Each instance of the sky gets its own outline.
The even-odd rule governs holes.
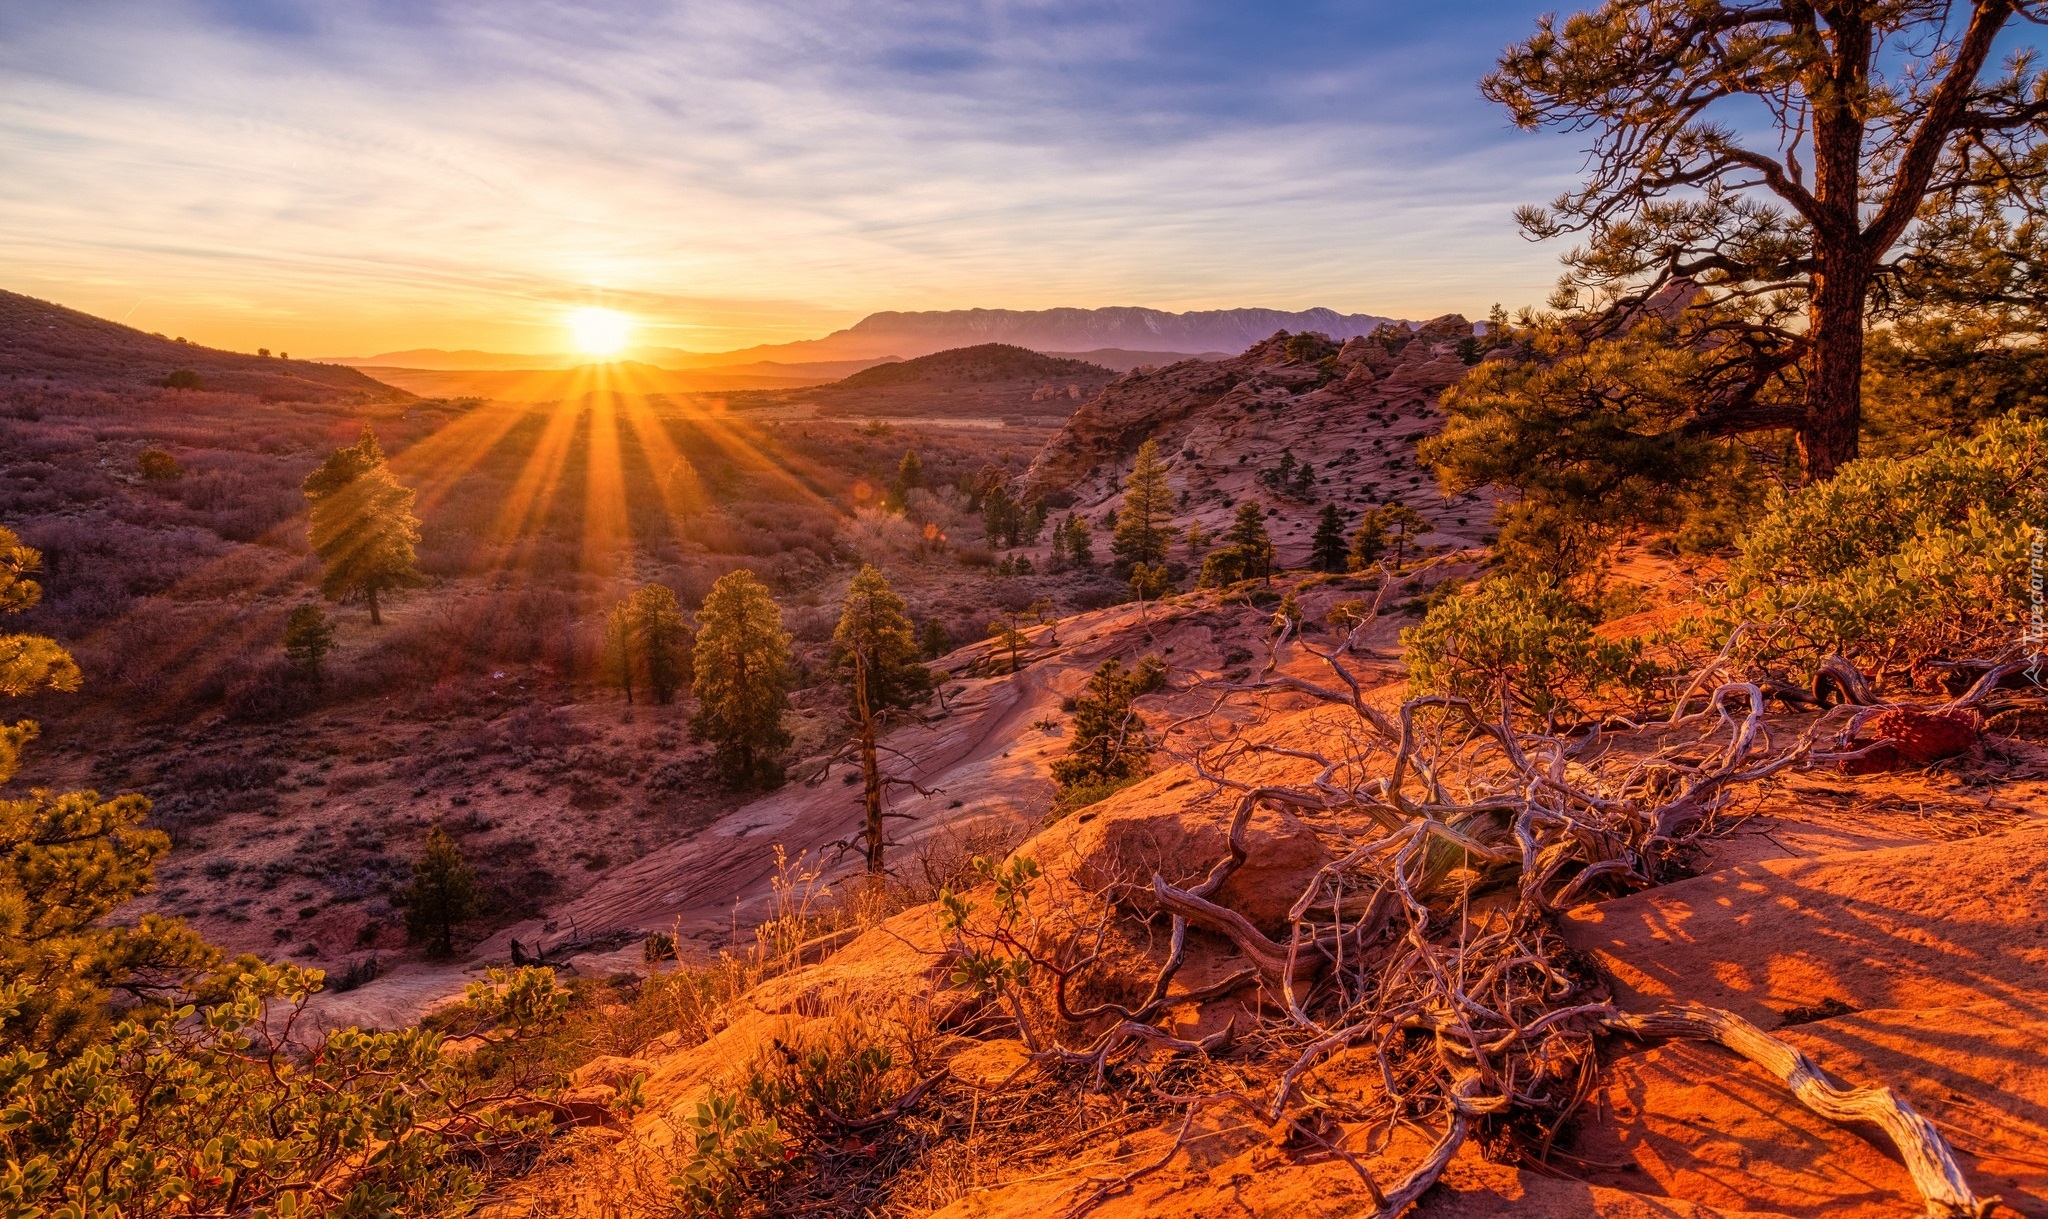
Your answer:
[[[1568,186],[1583,157],[1573,136],[1518,133],[1475,87],[1503,46],[1531,31],[1543,4],[1196,0],[933,3],[908,0],[468,0],[0,0],[0,287],[215,346],[341,356],[419,347],[521,352],[564,350],[564,315],[594,305],[631,314],[637,342],[709,351],[819,336],[875,310],[1128,305],[1164,308],[1317,307],[1418,318],[1540,302],[1555,277],[1558,248],[1521,239],[1510,212]]]

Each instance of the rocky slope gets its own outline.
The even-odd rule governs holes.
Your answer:
[[[1125,375],[1079,409],[1034,461],[1025,478],[1027,493],[1095,515],[1119,502],[1118,483],[1143,440],[1156,440],[1182,500],[1176,523],[1199,520],[1212,535],[1228,527],[1236,501],[1250,495],[1274,511],[1268,526],[1284,562],[1297,563],[1306,553],[1316,514],[1324,503],[1335,501],[1355,515],[1373,504],[1398,501],[1420,510],[1436,530],[1425,542],[1469,546],[1482,536],[1491,514],[1477,496],[1446,500],[1414,459],[1414,442],[1441,426],[1440,393],[1467,373],[1473,328],[1464,318],[1451,314],[1413,329],[1393,329],[1338,344],[1324,336],[1277,333],[1228,361],[1191,360]],[[1313,466],[1314,482],[1271,485],[1284,453]]]
[[[2048,872],[2048,749],[2002,738],[1943,773],[1847,778],[1828,771],[1794,772],[1765,786],[1709,839],[1690,879],[1569,910],[1563,932],[1628,1012],[1699,1001],[1737,1012],[1853,1084],[1891,1084],[1950,1138],[1972,1187],[2019,1215],[2048,1216],[2048,1080],[2032,1061],[2048,1025],[2048,957],[2035,896]],[[1415,1215],[1755,1219],[1815,1215],[1878,1219],[1921,1209],[1905,1170],[1873,1131],[1823,1121],[1762,1070],[1712,1045],[1609,1040],[1578,1117],[1541,1167],[1500,1158],[1476,1141],[1462,1148]],[[1028,1149],[1000,1134],[973,1146],[986,1161],[975,1172],[924,1183],[914,1211],[964,1219],[1020,1219],[1067,1211],[1104,1181],[1153,1165],[1087,1213],[1106,1217],[1372,1213],[1372,1201],[1350,1167],[1240,1107],[1202,1109],[1183,1131],[1177,1107],[1150,1122],[1126,1117]],[[1023,1047],[995,1021],[954,1028],[963,1000],[932,907],[900,913],[818,963],[760,986],[708,1043],[682,1048],[660,1042],[590,1068],[589,1079],[647,1076],[648,1109],[590,1154],[672,1167],[695,1103],[763,1047],[858,1013],[925,1012],[960,1106],[988,1117],[1018,1088],[1051,1105],[1073,1087],[1022,1071]],[[1171,691],[1140,704],[1154,724],[1238,742],[1241,782],[1304,781],[1303,764],[1276,751],[1327,748],[1348,714],[1281,696],[1246,714],[1183,721],[1186,679],[1213,668],[1215,651],[1257,638],[1259,614],[1193,597],[1138,621],[1126,609],[1065,623],[1034,671],[1045,691],[1063,689],[1100,656],[1163,649],[1190,663]],[[1018,849],[1045,867],[1040,908],[1058,911],[1062,894],[1108,894],[1142,916],[1152,874],[1189,884],[1223,857],[1234,794],[1176,764],[1140,784],[1040,832]],[[1271,933],[1314,871],[1359,844],[1328,811],[1267,808],[1251,819],[1245,864],[1215,897]],[[1370,1045],[1336,1055],[1304,1081],[1305,1110],[1385,1184],[1415,1162],[1430,1142],[1424,1127],[1383,1130],[1345,1115],[1381,1084]],[[1257,1012],[1284,1026],[1282,997],[1253,986],[1204,1000],[1190,993],[1245,964],[1225,939],[1196,930],[1161,1025],[1187,1039],[1235,1026],[1243,1048]],[[615,1214],[588,1191],[589,1159],[564,1179],[543,1174],[497,1202],[494,1215]],[[1166,1080],[1175,1057],[1164,1047],[1137,1051],[1119,1066],[1111,1090]],[[638,886],[654,916],[670,886],[705,873],[686,849]],[[961,711],[991,730],[971,752],[991,758],[1031,710]],[[1401,697],[1397,668],[1361,672],[1368,701],[1387,708]],[[1023,747],[1001,785],[1015,792],[1047,751]],[[1162,936],[1119,965],[1143,977],[1168,951]],[[1319,667],[1296,648],[1281,648],[1277,671],[1313,677]],[[1303,594],[1312,625],[1341,591],[1318,587]],[[1253,1062],[1264,1050],[1241,1048],[1223,1060]]]

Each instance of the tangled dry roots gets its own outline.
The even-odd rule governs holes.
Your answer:
[[[1155,875],[1152,889],[1172,919],[1175,950],[1151,990],[1166,995],[1190,926],[1229,937],[1285,1012],[1274,1034],[1294,1052],[1268,1097],[1235,1093],[1179,1098],[1190,1107],[1223,1103],[1256,1108],[1269,1123],[1287,1120],[1304,1076],[1340,1054],[1369,1053],[1382,1081],[1368,1154],[1383,1148],[1397,1123],[1425,1122],[1442,1131],[1431,1150],[1396,1182],[1378,1182],[1342,1144],[1330,1148],[1360,1173],[1381,1217],[1392,1218],[1422,1196],[1475,1128],[1489,1128],[1539,1157],[1595,1083],[1597,1042],[1607,1036],[1711,1040],[1770,1071],[1806,1106],[1834,1121],[1870,1123],[1895,1145],[1932,1216],[1985,1216],[1996,1202],[1973,1194],[1943,1136],[1890,1088],[1845,1088],[1797,1050],[1727,1011],[1689,1005],[1641,1015],[1613,1007],[1594,971],[1570,952],[1556,930],[1557,913],[1588,898],[1657,884],[1742,788],[1790,767],[1842,763],[1877,747],[1856,735],[1877,719],[1869,705],[1832,708],[1789,744],[1773,741],[1759,683],[1726,679],[1727,650],[1687,685],[1669,719],[1647,724],[1617,722],[1570,737],[1518,729],[1504,702],[1498,719],[1455,697],[1414,698],[1391,717],[1368,704],[1345,659],[1350,641],[1318,655],[1340,684],[1332,687],[1267,670],[1260,681],[1217,687],[1220,699],[1291,691],[1352,709],[1358,721],[1342,756],[1223,740],[1181,754],[1204,778],[1237,794],[1228,853],[1199,884],[1181,889]],[[1262,803],[1309,814],[1350,848],[1320,870],[1291,907],[1292,933],[1280,943],[1213,898],[1244,860],[1246,821]],[[1232,780],[1232,766],[1255,754],[1278,755],[1319,769],[1309,782],[1253,785]],[[1115,1046],[1143,1040],[1193,1054],[1208,1047],[1170,1041],[1139,1010],[1090,1048],[1097,1062]],[[1171,1153],[1135,1174],[1101,1182],[1069,1211],[1078,1215],[1166,1163]],[[1995,671],[1950,703],[1924,710],[1959,716],[1998,684]]]

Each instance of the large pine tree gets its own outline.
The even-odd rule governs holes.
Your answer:
[[[1532,37],[1507,49],[1480,88],[1521,126],[1584,133],[1588,142],[1585,181],[1546,208],[1524,208],[1518,219],[1531,237],[1573,236],[1560,302],[1593,309],[1635,302],[1673,285],[1694,294],[1680,344],[1708,354],[1690,369],[1684,410],[1651,420],[1612,399],[1590,398],[1563,420],[1531,419],[1538,431],[1607,436],[1611,443],[1652,449],[1695,437],[1788,429],[1796,436],[1810,478],[1825,479],[1859,453],[1865,333],[1877,306],[1922,257],[1911,238],[1929,205],[1988,189],[2000,210],[2022,210],[2042,175],[2048,74],[2008,28],[2042,20],[2036,6],[2007,0],[1755,4],[1733,0],[1608,0],[1588,12],[1540,17]]]
[[[699,609],[699,631],[694,654],[694,692],[700,704],[691,726],[697,737],[713,744],[721,770],[730,784],[772,786],[782,780],[780,753],[792,739],[783,725],[791,667],[788,636],[783,629],[779,607],[752,572],[741,568],[719,579]]]
[[[1138,564],[1158,564],[1164,561],[1172,537],[1169,527],[1172,503],[1166,467],[1159,459],[1156,442],[1148,439],[1139,448],[1132,471],[1127,481],[1112,540],[1112,550],[1123,567],[1128,569]]]
[[[334,451],[304,482],[303,491],[310,503],[309,528],[312,546],[325,566],[321,590],[330,601],[366,600],[372,625],[381,625],[380,594],[425,583],[418,567],[414,548],[419,539],[419,521],[412,514],[415,492],[400,485],[390,472],[370,424],[365,424],[357,444]]]

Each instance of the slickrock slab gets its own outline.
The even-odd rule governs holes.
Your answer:
[[[1833,1000],[1852,1009],[1965,1007],[1991,998],[2032,1005],[2048,992],[2048,921],[2042,917],[2048,891],[2048,827],[2036,824],[1985,837],[1809,859],[1770,860],[1747,864],[1571,912],[1564,924],[1568,940],[1595,957],[1616,981],[1616,1001],[1635,1011],[1687,1000],[1728,1008],[1768,1030],[1782,1023],[1786,1012]]]
[[[1617,1002],[1636,1011],[1688,1000],[1728,1008],[1783,1036],[1847,1083],[1892,1086],[1949,1134],[1978,1193],[1999,1196],[2017,1214],[2048,1215],[2048,951],[2048,827],[2033,823],[1996,835],[1812,858],[1754,861],[1570,914],[1565,933],[1615,979]],[[1583,1159],[1589,1180],[1718,1206],[1873,1219],[1912,1210],[1914,1188],[1899,1162],[1862,1132],[1832,1125],[1802,1108],[1760,1070],[1712,1047],[1677,1043],[1616,1052],[1570,1154]]]

